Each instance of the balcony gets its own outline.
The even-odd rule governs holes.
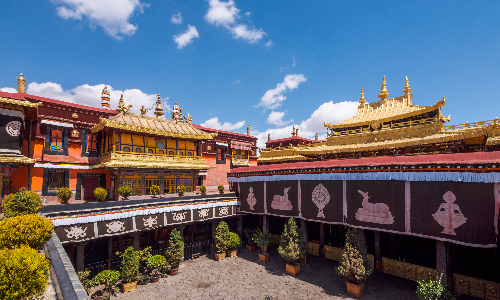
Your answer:
[[[236,167],[243,166],[250,166],[250,162],[249,159],[232,158],[232,162],[233,166],[238,166]]]
[[[108,153],[100,157],[98,164],[93,166],[93,168],[124,168],[147,169],[156,169],[160,168],[164,169],[185,170],[207,170],[213,167],[207,165],[205,159],[195,156],[176,156],[158,155],[143,153],[119,152],[111,152],[113,153]]]

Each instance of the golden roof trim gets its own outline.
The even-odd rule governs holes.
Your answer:
[[[291,156],[287,156],[267,157],[259,157],[257,161],[260,163],[280,162],[285,161],[304,161],[309,160],[311,159],[307,157],[302,155],[293,155]]]
[[[14,99],[5,97],[0,97],[0,103],[4,103],[16,105],[20,106],[34,108],[38,108],[41,104],[42,106],[42,102],[34,103],[29,101],[23,100]]]
[[[101,157],[99,164],[93,166],[93,168],[101,168],[105,167],[110,168],[125,168],[148,169],[160,169],[183,170],[207,170],[214,167],[207,165],[205,159],[197,157],[172,157],[131,154],[115,153],[111,153]]]
[[[36,159],[32,159],[24,156],[4,156],[0,155],[0,163],[4,163],[23,164],[34,164],[41,159],[38,158]]]

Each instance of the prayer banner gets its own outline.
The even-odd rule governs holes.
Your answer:
[[[66,226],[61,226],[54,228],[57,236],[61,242],[74,241],[79,241],[89,239],[95,237],[94,231],[94,227],[93,223],[89,223],[85,224],[78,224]]]
[[[22,149],[23,137],[24,125],[24,121],[21,117],[8,115],[0,114],[0,149],[11,150],[19,154]]]
[[[147,230],[158,227],[163,227],[164,225],[164,218],[163,213],[159,213],[161,214],[147,215],[143,215],[135,216],[136,228],[138,230]]]
[[[255,213],[262,214],[265,212],[264,207],[264,182],[249,182],[247,183],[240,183],[240,206],[242,212]]]
[[[300,181],[301,191],[301,209],[302,217],[309,220],[316,220],[320,221],[342,223],[343,221],[343,181],[327,180],[323,181],[317,180],[307,180],[303,181]]]
[[[298,216],[298,181],[271,181],[266,183],[266,197],[267,213],[276,215],[287,216]]]

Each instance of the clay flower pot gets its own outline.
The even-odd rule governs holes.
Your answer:
[[[215,259],[218,261],[224,260],[226,256],[226,253],[224,252],[220,253],[215,253]]]
[[[260,253],[258,254],[259,258],[259,262],[261,262],[265,263],[269,262],[270,258],[270,255],[268,253],[264,254],[260,254]]]
[[[177,268],[171,269],[169,270],[169,274],[172,275],[177,275],[178,271],[178,266]]]
[[[356,283],[346,282],[347,289],[347,293],[350,295],[358,298],[362,296],[365,292],[364,287],[365,289],[364,283],[354,284]]]
[[[295,276],[299,275],[300,271],[300,264],[293,264],[291,265],[287,263],[286,266],[286,273],[290,275]]]
[[[122,293],[133,291],[135,291],[138,283],[136,280],[135,282],[129,283],[128,284],[124,283],[122,285]]]

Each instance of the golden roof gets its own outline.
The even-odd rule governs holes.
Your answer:
[[[40,158],[34,159],[32,159],[25,156],[17,155],[0,155],[0,163],[19,164],[33,164],[40,160],[38,159]]]
[[[91,129],[92,134],[100,131],[106,127],[154,135],[186,139],[205,140],[211,139],[218,134],[208,133],[192,126],[191,124],[182,122],[169,120],[161,118],[150,117],[132,113],[121,113],[108,119],[100,118],[100,123]]]
[[[20,106],[34,108],[38,108],[38,106],[42,105],[42,102],[34,103],[25,100],[21,100],[10,98],[4,97],[0,97],[0,103],[10,104]]]
[[[436,104],[431,106],[420,106],[411,104],[411,97],[402,96],[389,99],[385,99],[375,102],[367,104],[361,104],[358,108],[358,112],[356,116],[336,124],[324,123],[324,125],[330,129],[352,127],[367,125],[371,124],[373,121],[377,120],[382,123],[385,122],[402,119],[429,112],[436,110],[445,105],[445,99],[436,102]]]
[[[177,157],[161,156],[132,153],[133,154],[123,153],[109,153],[100,158],[100,163],[92,167],[95,168],[125,168],[148,169],[158,169],[181,170],[208,170],[214,167],[207,165],[205,159],[198,157]]]

